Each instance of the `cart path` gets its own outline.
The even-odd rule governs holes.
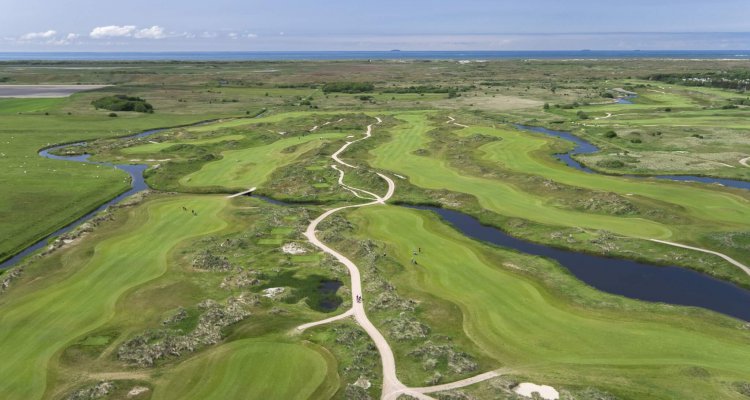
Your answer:
[[[702,248],[685,245],[673,242],[655,239],[647,239],[654,242],[655,242],[669,245],[682,248],[693,250],[701,252],[718,256],[730,263],[738,267],[750,276],[750,267],[749,267],[730,257],[722,253]]]
[[[342,314],[323,320],[301,325],[296,328],[297,332],[301,332],[309,328],[341,320],[353,316],[357,322],[367,333],[375,344],[381,357],[383,372],[383,383],[381,399],[388,400],[395,399],[404,394],[423,400],[435,400],[424,393],[453,389],[469,385],[495,377],[499,375],[498,371],[493,371],[455,382],[436,386],[432,388],[410,388],[405,385],[397,378],[394,354],[388,342],[367,316],[364,307],[360,272],[356,264],[340,253],[332,249],[318,239],[316,235],[316,229],[319,224],[334,213],[346,209],[382,205],[393,196],[395,189],[395,182],[385,174],[377,173],[388,185],[387,193],[382,197],[362,189],[352,187],[343,183],[344,171],[334,164],[332,167],[340,173],[339,184],[360,198],[364,198],[358,192],[372,196],[372,201],[365,203],[338,207],[325,212],[310,223],[304,233],[309,242],[324,252],[331,255],[348,268],[351,280],[352,307]],[[349,146],[354,143],[371,137],[373,124],[367,126],[364,137],[353,141],[348,141],[330,157],[339,164],[352,168],[356,167],[341,160],[338,156]],[[376,117],[378,125],[383,121]]]

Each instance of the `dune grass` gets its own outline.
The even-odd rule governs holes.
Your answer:
[[[158,385],[152,397],[153,400],[270,399],[288,400],[319,399],[329,399],[338,388],[338,381],[335,368],[328,365],[326,358],[318,352],[304,345],[275,342],[264,342],[253,340],[239,340],[221,346],[186,362],[164,376],[164,382]]]
[[[711,397],[738,398],[738,393],[729,391],[725,383],[746,378],[750,372],[750,334],[740,323],[702,311],[686,315],[681,307],[669,308],[610,296],[572,282],[573,278],[548,261],[481,244],[468,239],[428,213],[399,207],[361,209],[349,215],[362,236],[387,243],[390,252],[405,268],[392,279],[402,292],[428,302],[432,295],[457,305],[461,314],[432,321],[443,331],[457,331],[468,337],[500,366],[540,383],[569,387],[594,386],[626,398],[684,398],[699,399]],[[564,294],[540,284],[538,279],[518,271],[530,270],[529,266],[549,272],[553,283],[571,283]],[[418,267],[410,264],[411,250],[421,246]],[[573,303],[570,298],[589,298],[594,307]],[[699,371],[703,377],[697,380],[691,371]],[[462,320],[462,330],[453,324]],[[606,306],[617,302],[623,306]]]
[[[235,189],[243,189],[261,186],[268,178],[273,171],[290,163],[307,151],[323,145],[329,141],[344,137],[345,133],[331,133],[327,134],[309,134],[303,137],[292,137],[278,140],[270,144],[242,149],[222,152],[222,159],[205,164],[200,170],[187,175],[180,179],[180,184],[190,187],[211,186],[220,186]]]
[[[158,277],[166,271],[168,255],[174,246],[187,239],[222,229],[227,224],[219,216],[227,201],[217,196],[182,196],[155,200],[135,209],[126,223],[97,245],[92,255],[72,252],[61,261],[70,268],[76,268],[68,275],[41,288],[33,284],[0,301],[0,324],[3,328],[0,332],[0,356],[4,361],[0,366],[0,379],[3,383],[3,397],[10,399],[39,399],[45,390],[46,367],[53,355],[79,336],[105,323],[114,315],[115,304],[128,290]],[[182,210],[183,206],[196,211],[197,217]]]
[[[241,140],[246,136],[237,134],[238,135],[227,135],[203,139],[188,140],[168,141],[156,143],[152,143],[136,146],[126,148],[121,150],[122,153],[127,154],[153,154],[178,144],[198,145],[219,143],[227,141]]]

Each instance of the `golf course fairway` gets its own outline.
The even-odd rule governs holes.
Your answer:
[[[512,185],[501,181],[465,174],[450,166],[446,160],[417,155],[415,151],[428,148],[430,140],[426,133],[434,128],[423,112],[396,115],[401,123],[391,130],[393,139],[370,152],[375,156],[371,162],[374,166],[408,176],[413,184],[430,189],[445,189],[475,196],[482,207],[502,215],[529,219],[543,224],[606,230],[627,236],[653,238],[668,237],[686,233],[664,224],[641,217],[601,215],[560,208],[547,199],[527,193]],[[487,158],[514,169],[534,173],[565,184],[627,194],[635,194],[678,205],[694,218],[700,218],[702,230],[718,230],[741,229],[741,221],[750,219],[750,201],[735,194],[666,182],[653,182],[583,173],[555,163],[553,158],[543,159],[549,139],[537,137],[525,133],[485,128],[466,128],[460,134],[480,133],[501,136],[504,140],[484,145],[481,149]]]
[[[91,255],[83,254],[83,247],[76,247],[62,259],[75,270],[59,280],[54,280],[43,287],[2,299],[3,312],[0,316],[0,343],[0,357],[4,360],[0,365],[0,378],[4,398],[21,399],[40,399],[45,391],[48,364],[53,355],[77,338],[105,323],[114,315],[115,303],[128,290],[158,277],[166,271],[168,255],[177,244],[190,238],[221,230],[226,224],[219,215],[228,200],[218,196],[180,196],[154,200],[132,209],[126,222],[104,240],[97,243]],[[195,211],[197,215],[184,211],[182,207]]]
[[[331,369],[325,357],[316,351],[300,344],[292,344],[276,342],[262,342],[251,340],[240,340],[226,344],[186,362],[165,377],[166,382],[156,388],[151,400],[172,400],[273,399],[284,400],[329,399],[338,388],[338,379],[335,368]]]
[[[510,269],[523,270],[526,265],[536,265],[554,275],[551,281],[564,282],[574,279],[548,261],[481,244],[465,237],[430,213],[397,207],[360,208],[349,215],[361,236],[384,242],[402,265],[409,266],[393,280],[404,294],[410,296],[424,294],[426,301],[433,295],[457,305],[462,312],[451,320],[463,320],[463,333],[485,353],[511,372],[553,385],[560,384],[600,387],[620,397],[657,399],[682,398],[703,399],[722,393],[728,398],[740,398],[737,393],[730,393],[722,382],[745,378],[750,374],[750,332],[730,320],[701,311],[693,315],[684,313],[682,307],[669,308],[613,297],[574,283],[575,292],[564,295],[541,284],[533,277]],[[626,308],[603,306],[591,307],[571,302],[570,298],[586,298],[593,304],[622,303]],[[708,378],[698,380],[688,372],[692,369],[706,370]],[[412,249],[421,247],[418,266],[411,265]],[[453,323],[443,319],[442,324]]]
[[[371,151],[375,158],[370,161],[373,166],[408,176],[413,184],[430,189],[445,189],[476,196],[482,207],[503,215],[524,218],[551,225],[576,226],[593,229],[605,229],[622,234],[639,237],[669,238],[673,232],[668,226],[641,218],[627,218],[593,214],[562,209],[545,204],[546,200],[521,191],[513,186],[500,181],[479,177],[465,175],[447,165],[446,161],[414,154],[417,150],[426,148],[429,141],[425,134],[431,128],[424,114],[399,114],[397,118],[406,122],[392,129],[392,140]]]
[[[219,186],[236,189],[245,189],[262,185],[274,170],[292,162],[302,154],[323,144],[330,140],[334,140],[346,136],[343,132],[329,134],[311,134],[301,137],[282,139],[266,145],[222,152],[222,159],[205,164],[201,169],[180,179],[180,184],[187,186]]]

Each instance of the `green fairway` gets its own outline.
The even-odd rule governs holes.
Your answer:
[[[393,140],[371,151],[375,158],[371,163],[376,167],[386,169],[409,177],[412,183],[422,187],[433,189],[445,189],[475,195],[483,207],[504,215],[531,219],[543,223],[552,225],[577,226],[595,229],[605,229],[615,232],[640,237],[670,237],[673,233],[670,228],[661,224],[640,218],[629,218],[598,215],[567,210],[547,205],[544,199],[534,197],[500,181],[465,175],[449,167],[445,161],[429,157],[415,155],[414,151],[425,148],[429,140],[424,134],[431,128],[424,114],[399,114],[398,119],[405,122],[392,130]]]
[[[574,291],[563,294],[543,286],[530,276],[508,270],[501,265],[512,265],[523,271],[529,265],[551,272],[551,282],[569,282],[571,278],[557,268],[552,270],[548,261],[488,247],[468,239],[427,213],[396,207],[360,209],[349,216],[360,228],[360,235],[387,243],[390,251],[406,269],[394,279],[401,292],[411,296],[428,293],[458,305],[462,315],[438,321],[447,330],[455,320],[463,321],[463,331],[481,350],[515,374],[526,376],[546,384],[602,388],[622,397],[659,399],[680,398],[702,399],[710,397],[739,398],[737,393],[731,394],[723,382],[746,378],[750,372],[750,334],[738,324],[683,315],[679,310],[669,311],[665,308],[627,300],[615,300],[633,311],[603,306],[594,308],[574,304],[568,299],[575,297],[589,298],[595,303],[611,303],[614,298],[576,284]],[[698,380],[683,371],[701,367],[707,371],[709,378]],[[411,249],[422,247],[418,266],[410,266]],[[418,297],[430,302],[430,296]]]
[[[180,179],[182,185],[191,187],[212,186],[220,186],[233,189],[243,189],[262,186],[273,171],[290,163],[305,152],[320,146],[330,141],[347,136],[343,133],[331,133],[329,134],[309,134],[303,137],[292,137],[278,140],[270,144],[242,149],[222,152],[222,159],[205,164],[201,169]]]
[[[226,225],[219,213],[227,203],[224,198],[213,196],[190,197],[186,196],[150,201],[146,206],[135,209],[129,220],[112,235],[97,245],[92,255],[72,253],[64,259],[74,271],[62,280],[26,293],[17,293],[12,297],[3,297],[0,303],[0,324],[3,328],[0,332],[0,356],[4,361],[0,366],[0,379],[3,383],[3,397],[9,399],[38,399],[45,392],[47,367],[53,355],[81,335],[101,325],[113,316],[115,303],[128,290],[160,276],[167,269],[167,256],[175,245],[189,238],[218,231]],[[183,206],[198,212],[196,217],[182,210]]]
[[[319,353],[303,345],[274,342],[262,342],[251,340],[240,340],[222,346],[187,362],[165,376],[165,383],[158,386],[153,395],[152,400],[188,400],[277,399],[282,400],[329,399],[338,387],[338,380],[334,370],[330,371],[326,359]]]
[[[191,140],[179,141],[172,141],[156,143],[150,143],[148,144],[130,147],[120,150],[125,154],[152,154],[167,149],[172,146],[179,144],[199,145],[204,144],[210,144],[243,139],[246,136],[240,135],[226,135],[212,138]]]
[[[485,159],[498,162],[505,168],[521,172],[531,172],[564,184],[598,190],[605,190],[627,195],[639,195],[665,202],[679,205],[696,217],[704,220],[725,223],[731,226],[737,222],[750,220],[750,202],[746,197],[709,188],[704,185],[688,186],[684,183],[609,176],[582,172],[566,166],[549,157],[548,137],[520,131],[507,129],[503,130],[480,127],[471,127],[460,132],[461,136],[482,133],[502,138],[502,141],[491,143],[480,147]]]
[[[64,111],[79,103],[84,94],[79,94],[63,99],[0,99],[0,106],[7,106],[16,112],[8,113],[0,112],[0,165],[3,169],[0,179],[0,186],[6,189],[0,199],[0,259],[4,260],[42,237],[62,227],[124,191],[129,187],[129,178],[126,173],[113,168],[63,161],[44,159],[36,154],[40,149],[54,144],[134,133],[156,127],[178,125],[209,119],[205,114],[150,114],[132,113],[115,118],[91,111],[69,115]]]

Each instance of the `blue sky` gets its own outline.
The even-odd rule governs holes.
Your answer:
[[[262,1],[252,0],[181,0],[129,0],[121,3],[96,0],[0,0],[0,51],[178,51],[201,50],[231,51],[308,50],[487,50],[670,49],[750,49],[750,0],[622,0],[618,1],[548,0],[457,0],[453,1],[431,0],[331,0],[313,1],[291,0]]]

